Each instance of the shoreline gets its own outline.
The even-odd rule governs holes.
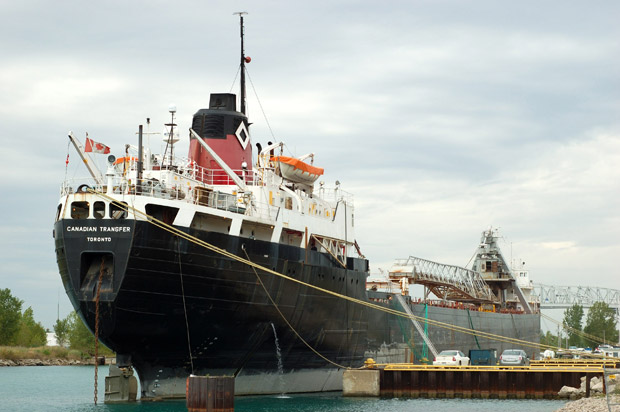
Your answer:
[[[31,358],[29,359],[0,359],[0,367],[29,366],[94,366],[95,362],[94,358],[81,360],[75,359],[56,358],[44,359]],[[115,357],[106,357],[103,364],[100,361],[99,365],[108,365],[115,364]]]
[[[570,401],[561,408],[556,410],[555,412],[609,412],[606,396],[594,396],[596,397],[583,398],[576,400]],[[620,396],[612,394],[610,403],[615,406],[611,406],[611,411],[620,411]]]

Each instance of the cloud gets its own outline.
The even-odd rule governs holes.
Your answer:
[[[263,108],[277,140],[284,140],[293,154],[316,153],[315,164],[326,168],[325,182],[340,181],[355,197],[356,237],[374,270],[409,254],[449,264],[465,265],[478,244],[480,232],[493,224],[505,235],[504,254],[524,257],[534,280],[552,284],[586,281],[619,289],[613,257],[619,255],[620,133],[617,69],[620,55],[617,2],[605,1],[592,5],[560,2],[542,4],[529,1],[507,4],[488,0],[472,3],[441,0],[381,4],[365,1],[290,3],[267,1],[253,7],[246,19],[246,52],[254,59],[248,67],[262,107],[249,91],[253,142],[275,140],[261,113]],[[1,282],[53,307],[38,280],[58,282],[50,234],[62,179],[86,175],[71,147],[69,168],[65,169],[68,130],[83,140],[85,132],[121,153],[125,143],[135,143],[137,126],[151,118],[151,131],[160,131],[169,118],[168,104],[175,101],[182,141],[178,153],[184,153],[192,113],[208,103],[209,92],[230,92],[238,60],[239,20],[231,14],[248,6],[240,2],[180,0],[172,9],[167,2],[108,2],[104,6],[64,0],[52,4],[42,1],[1,4],[0,35],[12,41],[3,43],[3,65],[0,69],[0,142],[4,156],[0,169],[9,195],[0,207],[6,221],[14,222],[1,233],[15,233],[15,240],[5,240],[2,259],[13,274],[1,273]]]
[[[490,225],[501,226],[503,235],[514,240],[519,247],[520,256],[530,263],[530,269],[542,264],[553,273],[532,273],[535,281],[547,283],[546,277],[551,275],[566,283],[570,278],[560,276],[562,264],[555,268],[549,268],[549,262],[559,263],[556,254],[568,251],[581,254],[580,259],[594,259],[601,247],[616,253],[620,252],[618,216],[620,171],[612,165],[620,161],[620,138],[612,135],[596,135],[581,141],[555,145],[522,163],[517,160],[505,163],[500,173],[484,183],[464,176],[460,178],[438,174],[415,175],[404,171],[381,175],[385,183],[360,185],[353,190],[356,194],[356,220],[359,224],[356,235],[368,241],[361,244],[365,254],[384,267],[395,259],[413,255],[450,264],[464,265],[477,245],[475,236]],[[603,258],[598,260],[598,265],[605,268],[590,277],[592,281],[615,283],[605,274],[614,271],[612,262]],[[574,274],[581,265],[574,259],[570,259],[574,266],[568,270]],[[383,233],[380,238],[372,233]]]
[[[12,66],[4,67],[0,72],[0,77],[4,84],[16,84],[20,86],[4,94],[16,98],[8,108],[17,111],[35,111],[50,116],[57,115],[68,108],[72,108],[78,105],[92,103],[92,99],[99,99],[102,95],[122,93],[124,85],[122,79],[101,71],[94,65],[84,67],[83,62],[76,61],[72,62],[42,60],[44,61],[26,61],[14,62]],[[41,76],[41,67],[45,68],[45,77]]]
[[[568,241],[560,241],[556,242],[544,242],[540,244],[540,247],[547,249],[556,250],[564,250],[569,249],[575,250],[578,246],[574,243],[576,242]]]

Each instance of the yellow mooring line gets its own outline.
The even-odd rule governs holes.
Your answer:
[[[516,344],[537,349],[542,348],[557,350],[557,347],[537,343],[476,330],[418,316],[385,307],[348,296],[301,281],[250,261],[202,240],[153,217],[127,204],[117,200],[101,192],[88,188],[88,192],[107,200],[121,209],[133,213],[137,221],[138,216],[152,224],[176,236],[209,250],[259,270],[299,284],[348,301],[393,315],[409,319],[416,319],[427,324],[450,330],[457,332],[501,342]]]

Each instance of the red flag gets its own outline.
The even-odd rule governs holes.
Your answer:
[[[90,152],[102,154],[106,154],[110,153],[110,148],[107,146],[101,143],[96,142],[90,138],[86,138],[86,142],[84,151],[86,152]]]

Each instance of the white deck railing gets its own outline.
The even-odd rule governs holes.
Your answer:
[[[137,181],[136,161],[132,161],[125,165],[126,169],[116,168],[112,179],[113,185],[112,193],[116,195],[139,196],[147,196],[160,199],[179,200],[186,202],[275,221],[280,211],[281,207],[259,202],[254,198],[243,198],[244,194],[217,190],[221,186],[235,186],[235,181],[222,169],[208,169],[186,161],[179,160],[173,165],[153,165],[152,168],[143,172],[145,178]],[[353,195],[338,188],[327,188],[321,184],[317,184],[312,195],[327,211],[333,208],[329,205],[342,200],[346,201],[349,207],[353,207]],[[277,185],[280,178],[274,175],[274,170],[266,168],[254,170],[232,170],[247,185],[252,187]],[[60,194],[64,196],[78,192],[81,186],[85,185],[99,192],[107,193],[107,183],[99,184],[92,178],[77,178],[63,181]]]
[[[155,181],[143,178],[141,186],[129,181],[123,181],[113,187],[112,194],[116,195],[153,197],[158,199],[175,200],[226,211],[243,214],[273,221],[277,219],[280,208],[272,205],[251,200],[245,201],[237,195],[218,191],[217,187],[209,188],[202,186],[197,186],[190,190],[183,190],[181,185],[176,185],[172,187],[166,187]],[[107,185],[97,184],[93,178],[77,178],[67,180],[62,184],[60,192],[61,196],[79,193],[88,193],[87,187],[98,192],[107,193]]]

